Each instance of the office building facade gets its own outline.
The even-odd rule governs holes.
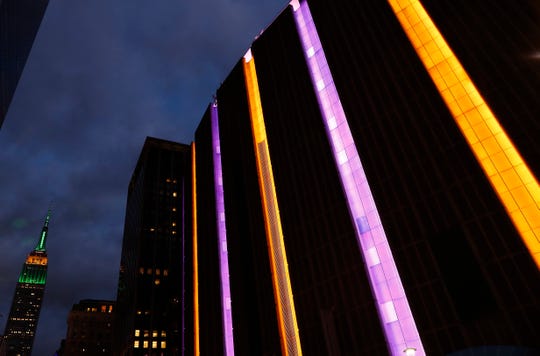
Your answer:
[[[10,311],[5,328],[4,337],[0,349],[0,355],[21,355],[30,356],[31,354],[44,295],[45,288],[47,277],[47,271],[48,261],[46,249],[46,244],[50,214],[50,210],[46,217],[39,241],[34,250],[28,254],[17,283]]]
[[[191,283],[192,279],[186,279],[184,275],[192,273],[183,269],[188,265],[191,257],[184,254],[192,249],[188,246],[191,236],[190,220],[191,198],[191,155],[189,146],[148,137],[145,143],[130,183],[128,194],[117,300],[117,353],[124,355],[179,355],[191,347],[184,342],[185,335],[184,330],[192,330],[192,312],[187,319],[185,313],[192,308],[191,295],[185,296],[186,283]]]
[[[0,127],[1,127],[16,89],[19,80],[21,76],[27,59],[29,55],[36,35],[48,4],[48,0],[0,0]]]
[[[198,309],[194,341],[202,349],[213,339],[213,354],[405,354],[449,354],[509,352],[534,353],[540,346],[539,256],[540,248],[540,189],[538,183],[540,127],[537,119],[540,107],[535,98],[540,89],[537,53],[539,14],[533,2],[488,2],[416,1],[309,1],[293,1],[256,40],[219,88],[195,135],[196,159],[196,198]],[[222,273],[220,223],[225,223],[228,279]],[[229,288],[229,300],[223,305],[224,286]],[[219,134],[219,151],[215,146],[214,124]],[[231,323],[233,352],[227,348]],[[212,162],[218,152],[221,166],[216,168]],[[219,207],[219,188],[223,195],[223,208]]]
[[[82,300],[73,306],[68,316],[67,322],[68,326],[66,338],[63,347],[63,355],[112,355],[113,349],[115,305],[115,301],[97,300]]]

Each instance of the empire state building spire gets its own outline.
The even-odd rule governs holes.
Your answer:
[[[29,356],[31,353],[43,298],[47,275],[48,260],[46,250],[46,241],[51,213],[49,208],[41,234],[38,243],[33,251],[29,253],[24,264],[16,286],[15,293],[12,303],[4,334],[4,339],[0,348],[0,356],[9,355],[14,355]]]
[[[51,209],[49,209],[46,217],[44,225],[42,229],[41,236],[37,245],[34,251],[40,251],[45,252],[46,250],[46,240],[48,231],[48,227],[50,219],[51,213]]]

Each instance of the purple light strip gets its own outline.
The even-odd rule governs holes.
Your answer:
[[[370,282],[389,349],[392,355],[403,355],[406,348],[415,348],[418,355],[426,355],[418,332],[382,225],[342,106],[314,23],[306,1],[293,0],[290,4],[293,8],[296,25],[303,47],[306,60],[322,115],[345,192],[350,213],[353,219],[357,236]]]
[[[220,262],[221,284],[223,323],[224,341],[227,356],[234,356],[234,346],[230,287],[228,262],[227,241],[225,219],[224,196],[220,147],[219,131],[217,107],[217,103],[212,103],[210,110],[212,137],[212,144],[214,171],[214,179],[216,203],[217,226],[219,245],[219,256]]]

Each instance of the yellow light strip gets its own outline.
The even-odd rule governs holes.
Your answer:
[[[486,103],[468,75],[421,4],[418,0],[388,0],[408,37],[436,86],[490,182],[539,268],[540,268],[540,188],[538,182]]]
[[[197,228],[197,210],[196,177],[196,151],[195,142],[192,142],[191,148],[192,170],[192,208],[193,242],[193,269],[194,303],[194,355],[200,355],[199,334],[199,319],[198,276],[198,263]]]
[[[281,223],[271,164],[266,137],[265,127],[254,60],[251,56],[251,51],[247,52],[243,62],[243,66],[248,98],[256,156],[260,190],[262,198],[265,226],[271,264],[272,276],[281,343],[282,355],[302,355],[299,333],[297,323],[284,243]]]

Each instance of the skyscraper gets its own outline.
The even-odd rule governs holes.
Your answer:
[[[29,55],[36,35],[48,4],[48,0],[0,0],[0,129],[3,122],[16,89],[19,80],[22,74],[26,61]]]
[[[527,352],[540,347],[540,274],[540,188],[538,184],[540,148],[539,102],[540,80],[536,55],[540,26],[533,2],[502,0],[496,4],[480,1],[389,1],[312,0],[292,2],[256,40],[216,91],[217,102],[206,113],[196,133],[197,278],[198,284],[198,331],[201,354],[212,339],[213,354],[232,354],[227,348],[228,323],[232,323],[234,351],[239,354],[404,354],[405,350],[418,354],[464,355],[470,353]],[[220,274],[221,222],[225,225],[229,275]],[[230,302],[222,301],[224,287],[230,288]],[[222,166],[212,165],[217,154]],[[219,189],[225,203],[219,207]]]
[[[46,217],[39,241],[36,247],[27,257],[17,283],[9,315],[4,332],[4,339],[0,349],[2,355],[23,355],[27,356],[31,355],[36,330],[43,298],[47,276],[47,268],[48,262],[46,250],[46,242],[50,217],[50,210]]]
[[[193,301],[190,294],[185,296],[186,283],[191,283],[192,279],[187,279],[185,274],[191,275],[189,271],[191,251],[191,155],[190,146],[149,137],[146,140],[129,185],[117,300],[117,329],[118,353],[124,355],[181,355],[186,347],[184,339],[193,339],[185,335],[184,330],[191,331]]]

